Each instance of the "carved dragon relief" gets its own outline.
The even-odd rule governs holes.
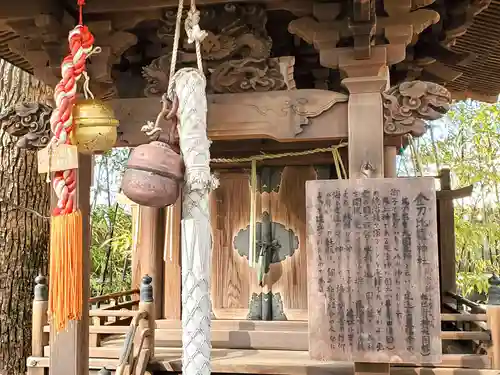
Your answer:
[[[272,42],[265,28],[267,20],[265,8],[255,5],[228,4],[201,9],[200,27],[207,31],[208,35],[202,43],[202,52],[206,73],[209,78],[208,93],[231,93],[261,91],[281,90],[289,88],[288,77],[283,76],[281,66],[276,60],[270,58]],[[157,96],[164,92],[168,85],[171,55],[170,51],[174,33],[175,21],[175,12],[167,12],[157,33],[159,38],[165,46],[166,53],[152,61],[150,65],[143,68],[143,76],[146,81],[145,96]],[[186,35],[182,33],[177,68],[196,65],[196,58],[193,46],[188,44]],[[287,61],[293,66],[293,58]]]
[[[40,149],[46,146],[50,140],[50,117],[52,112],[52,108],[46,104],[36,102],[22,103],[8,109],[0,114],[0,127],[12,136],[19,137],[17,141],[16,146],[20,148],[31,149]]]
[[[386,92],[382,94],[383,102],[384,124],[384,132],[388,135],[399,135],[410,134],[417,137],[423,135],[426,130],[426,120],[436,120],[444,116],[450,108],[451,102],[451,95],[449,91],[442,86],[432,82],[414,81],[410,82],[404,82],[396,86],[392,87]]]

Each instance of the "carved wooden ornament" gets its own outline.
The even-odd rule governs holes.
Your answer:
[[[203,60],[209,84],[207,89],[208,93],[236,93],[286,90],[290,85],[287,72],[294,64],[294,58],[285,59],[271,58],[272,39],[267,34],[266,26],[267,20],[266,11],[263,6],[250,4],[227,4],[222,7],[201,8],[200,26],[208,34],[201,44]],[[146,81],[145,96],[158,96],[166,91],[168,84],[171,53],[167,53],[153,60],[150,65],[143,68],[143,76]],[[166,12],[157,33],[159,38],[165,45],[170,46],[174,32],[176,14],[172,12]],[[177,68],[193,66],[196,62],[194,51],[187,41],[187,36],[183,33],[180,43]]]
[[[382,93],[384,112],[384,133],[390,135],[399,135],[410,134],[417,137],[423,135],[426,130],[426,120],[436,120],[444,116],[450,108],[451,102],[451,93],[445,88],[435,83],[420,81],[414,81],[412,82],[404,82],[399,85],[391,87],[387,92]]]
[[[39,149],[48,145],[50,138],[50,117],[53,109],[48,105],[36,102],[29,102],[27,103],[21,103],[13,107],[9,108],[0,115],[0,125],[8,134],[15,137],[20,137],[17,141],[16,146],[20,148],[31,149]]]

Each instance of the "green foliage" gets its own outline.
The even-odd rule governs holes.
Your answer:
[[[439,168],[446,167],[451,168],[453,188],[474,185],[473,195],[469,198],[455,201],[455,216],[458,282],[461,293],[468,295],[475,293],[485,293],[487,289],[487,277],[493,272],[499,272],[500,268],[500,220],[500,104],[487,104],[469,101],[455,103],[448,115],[448,120],[430,124],[432,128],[425,136],[418,140],[418,152],[425,174],[436,175]],[[408,170],[411,175],[419,168],[411,160],[408,149],[402,159],[402,170]]]
[[[123,208],[115,205],[110,207],[103,204],[94,206],[91,216],[92,231],[91,254],[91,285],[92,295],[101,295],[126,290],[130,288],[131,278],[130,268],[132,241],[131,229],[132,225],[131,216],[125,212]],[[102,275],[105,274],[105,281],[103,285],[102,281]]]
[[[129,153],[129,149],[116,149],[95,157],[94,174],[94,182],[92,192],[92,200],[91,223],[92,230],[91,251],[91,296],[101,295],[130,289],[131,283],[132,220],[131,216],[127,209],[118,205],[116,199],[124,169]]]

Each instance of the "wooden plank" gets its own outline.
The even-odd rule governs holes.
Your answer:
[[[154,312],[156,317],[161,317],[163,305],[162,301],[163,295],[163,264],[162,259],[163,255],[165,232],[165,210],[158,208],[141,206],[139,212],[140,221],[136,252],[137,252],[138,262],[135,266],[140,268],[139,274],[143,276],[148,274],[152,279],[153,291],[155,304],[155,308]]]
[[[182,199],[180,194],[178,201],[172,206],[166,208],[166,217],[165,242],[163,259],[164,263],[163,304],[163,314],[162,318],[171,319],[179,319],[179,324],[181,317],[181,255],[180,228],[182,205]]]
[[[249,349],[272,350],[304,351],[308,350],[307,332],[284,331],[277,332],[255,331],[216,331],[212,329],[211,334],[213,348]],[[177,330],[157,330],[155,332],[155,345],[165,347],[182,347],[181,335],[181,331]]]
[[[245,228],[248,224],[250,215],[250,194],[248,173],[228,172],[221,172],[219,176],[220,186],[210,193],[210,211],[213,236],[211,291],[211,298],[213,311],[218,320],[221,316],[221,313],[227,309],[231,309],[231,313],[237,313],[226,317],[236,319],[245,319],[248,313],[250,299],[253,291],[258,292],[259,288],[256,281],[257,277],[255,269],[249,266],[247,258],[240,256],[234,247],[234,239],[240,230]]]
[[[274,350],[297,351],[306,351],[309,349],[308,332],[292,330],[288,331],[256,331],[234,330],[212,330],[212,344],[214,348]],[[155,343],[156,347],[182,347],[181,329],[155,329]],[[440,340],[474,340],[489,341],[491,336],[489,332],[481,331],[445,331],[440,333]],[[128,331],[128,327],[124,326],[89,326],[89,334],[116,335],[125,335]],[[122,338],[112,338],[102,345],[115,345],[122,342]]]
[[[160,10],[166,8],[178,7],[176,0],[142,0],[138,2],[135,0],[95,0],[89,2],[85,9],[86,13],[126,12],[150,10]],[[309,1],[291,0],[262,0],[268,10],[288,10],[299,16],[312,14],[312,5]],[[212,5],[225,3],[225,0],[198,0],[197,5]],[[235,3],[255,3],[254,0],[236,0]]]
[[[258,374],[293,375],[307,375],[316,374],[320,375],[345,374],[353,375],[353,366],[352,362],[333,361],[329,362],[321,362],[310,359],[307,352],[298,352],[266,351],[266,353],[250,351],[227,351],[223,355],[219,355],[214,349],[214,354],[212,357],[212,371],[215,373],[235,373]],[[434,367],[426,369],[429,375],[435,374],[444,375],[477,375],[482,374],[493,375],[492,371],[486,370],[447,368]],[[167,360],[163,361],[159,358],[159,362],[154,368],[170,371],[179,372],[181,367],[181,361],[180,357],[175,360]],[[400,363],[397,367],[391,367],[391,374],[402,375],[411,374],[415,371],[420,374],[422,367],[403,367]],[[464,358],[457,358],[448,363],[454,367],[465,361]],[[481,362],[475,362],[475,364],[481,364]],[[443,356],[444,359],[449,356]]]
[[[252,93],[208,95],[208,135],[211,140],[229,140],[261,138],[277,140],[281,142],[296,142],[347,139],[347,95],[325,90],[301,89],[301,90]],[[110,102],[120,123],[119,129],[120,135],[116,146],[134,146],[147,142],[147,138],[141,131],[141,126],[147,121],[156,119],[161,107],[159,98],[137,98],[133,99],[117,99]]]
[[[350,360],[358,362],[438,362],[442,352],[440,334],[440,305],[439,294],[433,292],[439,283],[436,224],[436,198],[433,178],[391,179],[378,179],[323,181],[308,181],[306,189],[309,247],[309,306],[318,306],[309,310],[310,350],[312,358],[327,360]]]
[[[441,294],[443,297],[446,292],[456,292],[456,260],[455,237],[455,229],[454,204],[453,200],[445,199],[438,200],[439,236],[439,240],[440,280]],[[440,185],[442,192],[451,191],[451,173],[449,169],[443,169],[440,173]]]
[[[118,363],[120,361],[106,358],[89,358],[89,369],[100,370],[103,366],[111,370],[115,370]],[[49,368],[49,364],[50,360],[48,357],[28,357],[27,361],[27,365],[28,369],[31,368]],[[71,374],[68,371],[67,375]]]
[[[236,372],[241,372],[238,368],[246,365],[259,364],[265,365],[274,364],[278,374],[285,373],[287,366],[292,365],[299,367],[320,366],[328,368],[331,370],[335,368],[335,363],[311,360],[307,351],[258,350],[226,349],[220,349],[214,348],[212,351],[212,363],[231,363]],[[438,364],[424,364],[424,366],[439,367],[456,367],[482,369],[486,369],[490,368],[490,362],[487,355],[461,354],[448,354],[442,356],[442,362]],[[175,348],[157,347],[155,350],[155,360],[161,363],[179,360],[182,355],[182,347]],[[118,359],[121,351],[121,345],[113,347],[90,348],[90,354],[91,358],[97,358]],[[414,364],[401,364],[396,366],[417,366]]]
[[[486,322],[487,318],[486,314],[466,314],[468,313],[463,314],[457,313],[459,314],[444,313],[446,314],[441,314],[441,320],[444,321],[466,321],[470,322],[477,321]]]
[[[308,332],[308,325],[307,321],[261,321],[239,320],[212,320],[212,324],[211,326],[213,330],[232,330],[255,331],[285,331]],[[159,329],[181,329],[181,322],[177,320],[156,320],[156,327]]]
[[[88,366],[89,334],[89,325],[88,304],[90,288],[90,240],[91,236],[90,229],[90,194],[92,167],[92,156],[79,154],[79,168],[77,171],[77,182],[78,206],[82,213],[83,223],[83,257],[81,258],[83,275],[82,280],[82,291],[83,295],[82,318],[80,321],[70,321],[67,329],[57,334],[52,333],[50,338],[51,346],[51,375],[65,375],[69,373],[73,375],[82,375],[86,374]]]

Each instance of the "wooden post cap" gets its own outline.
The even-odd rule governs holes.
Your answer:
[[[500,277],[499,277],[495,274],[493,274],[491,278],[488,279],[489,285],[490,285],[488,291],[488,304],[491,305],[500,305]]]
[[[140,301],[143,302],[153,302],[153,290],[152,279],[153,278],[148,275],[146,275],[142,278],[140,288]]]
[[[35,278],[34,297],[35,301],[47,301],[48,299],[48,293],[47,278],[44,276],[40,275]]]
[[[111,371],[109,370],[105,367],[103,367],[98,373],[98,375],[111,375]]]

